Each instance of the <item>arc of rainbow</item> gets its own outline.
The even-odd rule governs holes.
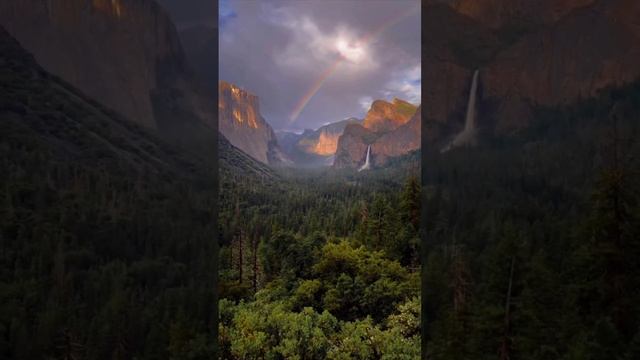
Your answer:
[[[317,77],[313,84],[296,105],[291,114],[289,120],[290,125],[295,121],[311,99],[319,90],[329,77],[336,71],[338,67],[345,59],[343,56],[339,56],[337,60],[335,61]],[[420,9],[420,3],[417,6],[411,7],[407,10],[403,11],[388,19],[372,31],[365,35],[355,43],[358,46],[365,46],[367,45],[380,34],[398,23],[403,19],[415,13],[415,11]]]

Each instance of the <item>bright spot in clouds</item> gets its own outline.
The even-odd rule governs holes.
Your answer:
[[[356,64],[363,60],[365,54],[365,50],[363,46],[354,45],[343,38],[338,38],[336,42],[336,48],[340,55],[345,59]]]
[[[345,60],[339,70],[343,70],[343,75],[352,75],[372,70],[376,68],[378,64],[374,61],[375,56],[371,52],[366,45],[359,44],[359,39],[354,29],[343,24],[337,25],[332,29],[323,31],[312,18],[289,13],[285,8],[274,8],[266,7],[267,19],[269,19],[272,25],[286,29],[290,32],[291,37],[284,49],[276,55],[275,61],[284,69],[290,70],[294,69],[304,73],[318,71],[318,66],[323,67],[328,66],[339,58]]]
[[[420,4],[418,0],[383,0],[376,1],[354,0],[315,1],[289,0],[221,0],[223,5],[220,11],[220,78],[239,84],[260,97],[260,110],[267,121],[276,129],[292,129],[291,115],[310,94],[312,95],[297,117],[295,128],[317,128],[323,124],[351,117],[363,118],[373,102],[378,99],[389,101],[397,97],[416,104],[420,102],[420,13],[416,12],[380,32],[381,27],[406,9]]]

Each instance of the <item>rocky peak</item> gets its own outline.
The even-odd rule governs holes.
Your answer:
[[[370,143],[374,141],[377,136],[375,133],[359,124],[350,124],[345,127],[343,134],[339,137],[334,162],[334,167],[339,168],[354,168],[363,164],[365,160],[367,148]]]
[[[383,165],[391,158],[403,155],[420,148],[421,144],[421,114],[422,116],[421,106],[419,106],[409,121],[392,131],[383,135],[372,144],[371,153],[375,165]]]
[[[394,98],[391,103],[383,100],[375,100],[372,104],[364,119],[363,126],[368,129],[375,132],[385,132],[390,131],[407,122],[415,112],[416,108],[415,106],[405,101],[395,98]]]
[[[405,155],[420,148],[421,142],[421,106],[416,107],[408,102],[398,99],[393,99],[391,103],[380,101],[374,102],[372,109],[381,107],[386,110],[392,105],[394,114],[400,113],[404,116],[409,114],[408,119],[389,131],[375,131],[357,123],[347,125],[342,136],[338,139],[334,167],[341,168],[355,168],[364,164],[367,150],[371,145],[371,163],[375,166],[382,166],[391,158]]]

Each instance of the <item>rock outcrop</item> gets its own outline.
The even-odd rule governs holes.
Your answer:
[[[385,132],[393,130],[407,122],[416,111],[416,107],[413,105],[403,100],[396,98],[394,98],[391,103],[383,100],[375,100],[372,104],[364,119],[363,126],[368,129],[375,132]]]
[[[354,168],[363,164],[365,160],[368,145],[375,141],[378,136],[376,133],[359,124],[351,124],[346,126],[344,132],[339,139],[334,161],[334,167],[339,168]]]
[[[361,166],[365,160],[368,146],[371,145],[370,163],[372,167],[384,165],[391,158],[401,156],[420,148],[421,108],[399,99],[395,99],[390,103],[380,100],[374,101],[362,125],[358,124],[351,124],[346,127],[339,139],[333,167],[340,168],[353,168]]]
[[[260,113],[258,97],[236,86],[225,81],[221,81],[219,85],[218,101],[219,127],[220,132],[236,147],[265,164],[278,164],[287,161],[279,148],[276,136],[273,130]]]
[[[379,166],[385,164],[391,158],[401,156],[413,151],[420,149],[421,143],[421,125],[422,111],[420,105],[409,121],[392,131],[383,135],[372,144],[371,155],[374,164]]]

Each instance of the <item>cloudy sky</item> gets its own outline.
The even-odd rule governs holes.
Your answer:
[[[419,104],[420,100],[420,0],[221,0],[219,5],[220,47],[219,77],[237,85],[259,96],[262,116],[276,129],[300,130],[319,126],[353,116],[363,118],[373,99],[390,99],[397,97]],[[171,9],[171,0],[163,0],[179,26],[195,22],[206,23],[212,21],[203,14],[203,9],[190,11]],[[202,1],[200,6],[205,7],[212,2]]]

